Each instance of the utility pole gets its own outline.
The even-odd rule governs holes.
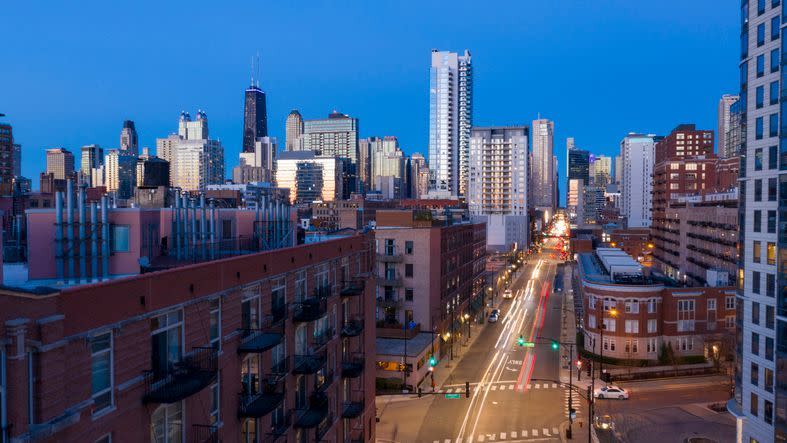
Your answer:
[[[569,424],[567,430],[567,439],[572,439],[572,425],[574,417],[574,411],[572,402],[573,396],[573,344],[569,344],[569,351],[570,355],[569,360],[569,397],[568,401],[569,417]]]

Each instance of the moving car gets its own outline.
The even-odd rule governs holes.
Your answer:
[[[609,415],[605,415],[603,416],[596,416],[594,419],[594,428],[602,430],[614,430],[615,426],[611,416]]]
[[[505,299],[509,299],[513,298],[512,292],[511,289],[506,289],[503,294],[503,298]]]
[[[619,387],[615,385],[607,385],[607,386],[596,388],[594,392],[594,397],[601,399],[629,399],[629,392],[623,388]]]
[[[497,311],[493,311],[488,318],[488,322],[491,323],[496,323],[498,320],[498,314],[495,312]]]

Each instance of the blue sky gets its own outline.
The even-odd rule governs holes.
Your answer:
[[[598,0],[551,2],[524,0],[507,2],[432,1],[239,2],[149,2],[8,2],[3,6],[4,38],[0,46],[0,112],[5,113],[23,150],[23,174],[35,180],[44,166],[44,148],[62,145],[77,152],[81,145],[93,143],[116,148],[123,119],[135,119],[142,146],[155,147],[155,139],[176,131],[180,110],[208,112],[211,136],[224,142],[228,171],[236,164],[241,140],[243,92],[249,81],[250,59],[258,50],[262,59],[262,87],[268,95],[269,128],[283,142],[285,115],[298,107],[305,118],[323,117],[334,109],[360,118],[361,136],[397,135],[405,152],[428,151],[428,77],[431,49],[472,50],[475,73],[475,125],[529,124],[539,114],[556,122],[556,148],[562,176],[565,170],[565,137],[574,136],[578,147],[600,154],[614,154],[622,137],[630,131],[666,133],[680,122],[695,122],[703,128],[716,128],[716,105],[722,93],[737,92],[738,2],[731,0]]]

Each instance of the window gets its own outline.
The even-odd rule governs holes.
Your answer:
[[[405,277],[413,277],[413,264],[405,264]]]
[[[756,325],[760,325],[760,304],[756,302],[752,302],[751,307],[752,305],[752,310],[751,314],[752,318],[752,323]]]
[[[772,402],[768,400],[764,400],[763,406],[763,418],[766,423],[771,424],[773,423],[773,404]]]
[[[693,350],[693,337],[679,337],[678,340],[678,348],[679,350],[684,352]]]
[[[770,265],[775,265],[776,263],[776,244],[773,242],[768,242],[767,245],[767,252],[766,250],[767,258],[767,264]]]
[[[241,436],[240,442],[244,443],[257,443],[257,423],[256,419],[252,418],[248,418],[242,421]]]
[[[765,358],[771,361],[773,361],[774,357],[774,339],[770,337],[766,337],[765,340]]]
[[[716,309],[716,299],[708,299],[707,302],[707,310],[711,311],[715,311]]]
[[[657,339],[655,338],[649,338],[647,341],[647,349],[646,349],[648,353],[656,353],[657,351]]]
[[[759,47],[763,45],[764,45],[765,41],[765,25],[766,24],[762,23],[757,26],[757,46]]]
[[[650,313],[655,313],[656,311],[656,306],[657,300],[653,298],[648,300],[648,308],[647,312]]]
[[[764,371],[764,378],[763,376],[764,381],[763,386],[764,384],[764,389],[769,392],[773,392],[773,371],[765,366]]]
[[[753,232],[761,232],[761,216],[762,214],[760,210],[755,210],[753,214]]]
[[[758,416],[758,397],[753,391],[750,396],[750,411],[751,415],[756,416],[754,417]]]
[[[757,333],[752,332],[751,335],[751,351],[753,355],[759,355],[760,344],[759,339],[759,334]]]
[[[677,330],[681,332],[694,330],[695,308],[695,300],[678,300],[677,304],[678,318]]]
[[[226,239],[224,240],[230,239],[233,237],[232,228],[232,220],[230,219],[224,219],[226,220],[221,220],[222,224],[221,225],[221,233],[222,239]]]
[[[775,297],[775,275],[773,274],[766,274],[766,295],[770,297]]]
[[[93,415],[113,406],[113,366],[112,335],[111,331],[96,336],[91,339],[91,381],[93,405]]]
[[[211,398],[210,423],[212,425],[216,425],[220,420],[220,403],[221,399],[220,394],[220,377],[217,377],[216,382],[210,386]]]
[[[761,242],[759,241],[753,241],[752,256],[753,262],[758,263],[762,262],[761,261]]]
[[[766,309],[765,318],[766,328],[770,329],[774,329],[775,325],[775,308],[772,306],[766,305]]]
[[[307,296],[307,289],[308,291],[307,283],[307,279],[306,270],[303,269],[296,272],[295,283],[295,301],[298,302],[303,301]]]
[[[221,349],[221,298],[216,298],[209,301],[210,307],[210,343],[213,348],[217,350]]]
[[[260,298],[257,290],[254,290],[244,294],[241,306],[241,329],[259,329],[260,325]]]
[[[609,332],[615,332],[616,328],[616,323],[615,319],[609,318],[604,318],[603,321],[604,329],[608,331]]]
[[[638,340],[626,340],[625,343],[624,348],[624,352],[628,354],[634,353],[638,353]]]
[[[752,292],[756,294],[760,294],[760,291],[761,275],[759,271],[752,271]]]
[[[761,148],[757,148],[756,150],[755,148],[754,163],[754,171],[758,171],[762,170],[763,164],[763,149]]]
[[[776,201],[777,199],[777,178],[769,178],[768,181],[768,201]]]
[[[625,304],[625,312],[628,313],[639,313],[639,302],[637,301],[627,301]]]
[[[405,288],[405,301],[413,301],[413,288]]]
[[[763,76],[764,72],[765,56],[762,54],[757,56],[756,61],[756,75],[758,78]]]
[[[168,373],[172,366],[181,360],[182,352],[183,328],[183,313],[180,309],[164,314],[160,315],[151,319],[152,357],[152,369],[155,374],[164,374]]]
[[[638,320],[625,320],[625,332],[628,333],[638,333],[639,331],[639,324]]]
[[[771,73],[776,72],[779,70],[779,49],[775,49],[771,51],[770,56],[770,71]]]
[[[589,315],[588,318],[588,327],[591,328],[595,328],[597,327],[596,323],[596,319],[595,315]]]
[[[775,210],[769,210],[767,213],[767,232],[770,233],[775,233],[776,231],[776,221],[777,219]]]
[[[182,402],[161,405],[152,412],[151,421],[151,434],[150,441],[153,443],[180,443],[183,439],[183,423]]]
[[[778,81],[774,81],[770,83],[769,104],[773,105],[778,104],[779,100],[779,83]]]
[[[768,168],[771,169],[775,169],[777,168],[778,158],[778,147],[774,145],[769,147],[768,162]],[[777,90],[778,88],[778,82],[774,82],[777,83]]]
[[[765,11],[765,0],[757,0],[758,4],[757,5],[757,11],[758,15],[762,15]]]
[[[412,255],[413,253],[413,248],[414,246],[413,241],[405,241],[405,253],[409,255]]]
[[[130,227],[127,225],[112,225],[110,233],[111,253],[123,252],[129,252],[129,237]]]
[[[763,117],[757,117],[755,121],[755,138],[759,140],[763,138],[764,129],[763,124]]]
[[[735,308],[735,296],[726,296],[725,299],[725,309],[728,310],[734,310]]]
[[[616,307],[616,300],[614,299],[609,298],[605,298],[603,302],[603,307],[604,311],[609,311],[614,308]]]
[[[754,195],[754,200],[760,202],[758,201],[762,201],[762,179],[756,179],[754,183],[755,184]]]
[[[590,295],[589,298],[589,308],[591,309],[595,309],[595,304],[596,298],[592,295]]]
[[[657,320],[655,319],[648,319],[647,324],[647,332],[650,333],[656,333],[657,331]]]
[[[778,129],[779,131],[778,124],[779,120],[778,117],[778,113],[774,113],[769,115],[769,135],[770,137],[774,137],[778,136]]]
[[[750,376],[751,384],[755,386],[759,386],[759,367],[756,363],[752,362],[751,365],[750,372]]]
[[[779,39],[780,21],[780,16],[777,15],[771,19],[771,23],[770,24],[771,28],[770,37],[772,41],[775,40]]]

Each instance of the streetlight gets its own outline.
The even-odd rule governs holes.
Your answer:
[[[604,310],[602,305],[602,313],[601,336],[601,347],[600,374],[600,378],[604,379],[603,378],[603,354],[604,348],[603,335],[606,328],[606,324],[604,322],[605,317],[604,316]],[[613,320],[617,318],[618,312],[614,307],[609,310],[609,315]]]
[[[470,315],[467,313],[464,314],[465,323],[467,324],[468,336],[467,334],[468,342],[471,337],[471,331],[469,319],[470,319]]]

